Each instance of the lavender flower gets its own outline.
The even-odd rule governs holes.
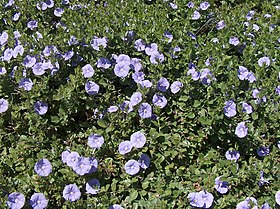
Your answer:
[[[79,175],[83,175],[87,174],[90,170],[91,168],[91,164],[89,158],[79,157],[77,161],[75,161],[74,165],[72,167],[75,172]]]
[[[74,52],[72,50],[70,51],[69,51],[62,55],[62,57],[63,57],[65,61],[69,60],[74,56]]]
[[[270,209],[270,207],[268,203],[264,203],[261,207],[260,209]]]
[[[160,78],[158,82],[157,87],[160,91],[164,92],[168,90],[170,84],[169,83],[167,79],[163,77],[161,78]]]
[[[24,59],[22,64],[26,67],[32,67],[36,62],[36,58],[31,56],[27,55]]]
[[[94,71],[93,67],[89,64],[86,64],[86,65],[82,67],[82,73],[84,77],[85,78],[89,78],[93,76],[94,75]]]
[[[138,162],[135,160],[130,160],[126,163],[125,164],[125,169],[126,173],[130,175],[134,175],[138,173],[140,171],[140,167]]]
[[[146,137],[145,136],[142,132],[139,131],[134,133],[130,136],[130,139],[131,145],[137,148],[141,148],[145,145],[146,141]]]
[[[4,52],[4,57],[3,55],[4,61],[8,61],[9,62],[13,56],[13,49],[9,48],[6,48]]]
[[[189,199],[190,203],[191,206],[201,208],[204,206],[203,200],[201,195],[196,192],[192,192],[188,194],[187,198]]]
[[[99,38],[95,36],[94,36],[91,42],[91,46],[94,47],[92,48],[98,51],[100,50],[99,47],[99,46],[103,46],[103,48],[106,48],[107,46],[107,40],[108,42],[107,38],[103,37],[104,38]]]
[[[163,35],[164,37],[168,39],[168,43],[171,43],[173,39],[173,35],[168,31],[165,31]]]
[[[228,150],[225,155],[227,160],[235,160],[235,161],[239,159],[240,155],[239,151],[233,150]]]
[[[230,37],[229,42],[229,44],[236,46],[240,43],[238,38],[236,37]]]
[[[66,163],[66,159],[67,157],[71,152],[68,150],[66,150],[62,152],[61,157],[63,163]]]
[[[35,193],[31,196],[30,200],[30,204],[33,209],[43,209],[47,207],[48,203],[48,201],[43,193]]]
[[[255,11],[252,10],[248,12],[246,16],[247,21],[248,20],[251,20],[255,12]]]
[[[124,209],[124,208],[117,204],[115,204],[111,206],[110,205],[109,209]]]
[[[219,30],[223,29],[226,25],[224,21],[225,20],[222,20],[218,22],[216,26],[217,30]]]
[[[132,74],[132,79],[137,83],[141,84],[144,80],[145,74],[142,72],[138,71]]]
[[[263,157],[269,154],[270,152],[269,147],[261,146],[257,149],[257,154],[261,157]]]
[[[229,117],[234,117],[236,114],[236,103],[235,105],[234,101],[230,100],[228,101],[227,101],[223,104],[225,104],[223,111],[224,109],[224,113],[227,117],[231,118]]]
[[[174,94],[178,93],[183,86],[183,85],[180,81],[176,81],[172,83],[170,87],[172,93]]]
[[[132,106],[136,106],[138,104],[142,101],[142,94],[140,92],[137,92],[133,93],[133,94],[130,99],[131,104]]]
[[[147,103],[142,103],[139,108],[138,112],[139,112],[140,117],[144,119],[145,118],[150,118],[152,115],[152,107]]]
[[[138,51],[145,51],[146,46],[145,45],[144,41],[141,39],[137,39],[134,44],[135,49]]]
[[[151,82],[148,80],[144,80],[140,83],[143,88],[148,88],[152,87],[152,82]]]
[[[206,68],[202,70],[200,77],[202,84],[209,85],[211,83],[211,79],[209,79],[213,77],[212,74],[208,68]]]
[[[171,2],[169,3],[172,9],[177,9],[179,7],[174,3]]]
[[[201,191],[198,193],[199,197],[200,195],[203,201],[203,208],[210,208],[212,206],[214,199],[213,195],[210,193],[206,191]]]
[[[0,46],[2,46],[6,44],[8,40],[8,36],[9,37],[7,32],[3,31],[1,35],[0,36]]]
[[[131,60],[129,56],[125,54],[120,54],[119,56],[113,55],[113,56],[116,61],[116,63],[127,65],[130,65],[131,64]]]
[[[5,67],[0,67],[0,75],[3,75],[7,73],[5,72],[7,72]]]
[[[269,184],[269,183],[266,179],[265,181],[263,174],[264,176],[264,172],[262,171],[260,171],[260,179],[258,183],[259,186],[263,186],[265,184]]]
[[[128,113],[132,111],[133,111],[133,107],[130,101],[125,101],[121,104],[120,108],[123,112]]]
[[[98,69],[99,68],[107,69],[111,67],[111,62],[106,58],[100,57],[102,58],[99,58],[96,64]]]
[[[245,200],[237,204],[236,209],[258,209],[257,204],[257,200],[255,198],[251,197],[247,197]]]
[[[154,104],[159,107],[162,108],[164,108],[165,107],[167,103],[167,99],[162,95],[155,94],[153,97],[152,101],[153,103]]]
[[[187,7],[189,8],[193,8],[194,6],[194,4],[191,0],[189,3],[188,1]]]
[[[38,101],[34,104],[34,106],[35,112],[40,115],[43,115],[47,113],[48,109],[48,104],[44,102]]]
[[[267,67],[268,66],[270,65],[270,61],[269,57],[263,57],[258,60],[258,64],[260,67],[264,66],[264,63]]]
[[[118,111],[118,106],[110,106],[107,110],[109,113],[116,112]]]
[[[12,55],[14,58],[18,58],[16,57],[20,54],[22,56],[24,52],[24,49],[22,45],[17,45],[14,49],[12,53]]]
[[[201,15],[198,11],[194,11],[192,18],[194,20],[198,20],[201,16]]]
[[[45,177],[49,175],[52,171],[52,167],[51,163],[46,159],[44,158],[40,160],[35,164],[34,169],[36,173],[40,176],[44,176]]]
[[[276,192],[275,196],[275,200],[278,205],[280,205],[280,190]]]
[[[88,174],[90,174],[96,172],[98,167],[98,162],[96,158],[90,157],[89,159],[91,168],[90,169],[88,172]]]
[[[203,10],[207,10],[210,6],[210,4],[208,2],[204,1],[205,2],[201,2],[200,5],[200,9]]]
[[[19,88],[23,88],[24,90],[29,91],[32,89],[33,83],[31,79],[27,78],[21,78],[20,82],[19,83]]]
[[[254,111],[253,110],[252,106],[245,102],[242,102],[242,111],[248,113],[246,114],[250,114]]]
[[[7,206],[11,209],[20,209],[24,206],[25,202],[25,198],[23,194],[16,192],[12,192],[14,193],[9,194],[8,199],[6,202]]]
[[[130,142],[132,141],[124,141],[120,143],[118,149],[118,151],[121,152],[119,153],[123,155],[130,152],[133,146],[134,145]]]
[[[224,194],[227,193],[229,188],[228,187],[228,182],[222,181],[219,179],[222,177],[217,177],[215,180],[215,188],[220,194]]]
[[[114,68],[114,71],[115,75],[121,78],[125,78],[128,74],[130,69],[130,66],[127,64],[123,62],[119,62],[121,63],[117,63]]]
[[[36,63],[34,66],[33,64],[32,71],[34,74],[39,76],[44,74],[47,66],[42,63],[43,62],[40,62]]]
[[[98,179],[92,178],[94,179],[89,180],[86,184],[86,193],[89,194],[97,194],[100,190],[100,183]]]
[[[54,15],[57,17],[61,17],[64,12],[64,9],[62,8],[56,8],[54,11]]]
[[[158,45],[155,43],[153,43],[149,45],[145,48],[145,52],[146,54],[151,56],[152,55],[157,52],[158,52]]]
[[[97,134],[93,134],[89,136],[88,139],[88,145],[92,148],[99,148],[103,145],[104,141],[104,140],[103,136]]]
[[[150,165],[150,157],[146,154],[144,153],[143,155],[142,153],[138,161],[140,167],[144,169],[147,169]]]
[[[99,91],[99,85],[92,81],[87,81],[85,85],[85,89],[88,94],[90,95],[94,95],[98,93]]]
[[[6,112],[8,109],[8,105],[9,107],[8,101],[5,99],[1,98],[0,101],[0,113]]]
[[[164,60],[164,55],[161,53],[157,51],[158,52],[154,52],[150,57],[150,62],[153,64],[158,64],[158,60],[161,64]]]
[[[256,79],[253,73],[254,72],[249,72],[246,78],[247,81],[248,79],[249,83],[252,83],[256,81]]]
[[[35,20],[31,20],[33,21],[29,21],[27,24],[27,27],[32,30],[33,30],[38,27],[38,22]]]
[[[72,202],[77,200],[81,197],[81,193],[79,189],[76,184],[68,184],[70,185],[66,185],[63,191],[63,196],[65,199],[66,200],[70,200]]]
[[[139,72],[142,68],[141,59],[136,58],[132,58],[130,62],[130,66],[135,72]]]
[[[242,122],[238,123],[238,124],[235,130],[235,134],[240,138],[243,138],[247,135],[248,129],[245,125],[245,122]]]
[[[66,157],[65,161],[66,163],[69,167],[73,167],[78,160],[80,156],[77,152],[70,152]]]
[[[247,68],[243,66],[239,66],[238,74],[238,78],[241,80],[242,80],[246,79],[249,73],[249,72]]]

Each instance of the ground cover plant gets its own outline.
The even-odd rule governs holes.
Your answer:
[[[23,208],[108,208],[112,209],[129,208],[215,208],[223,209],[279,208],[280,202],[280,117],[279,110],[280,88],[280,30],[279,26],[280,6],[278,1],[214,1],[178,1],[158,0],[98,1],[10,0],[0,2],[0,49],[1,53],[0,74],[0,208],[18,209]]]

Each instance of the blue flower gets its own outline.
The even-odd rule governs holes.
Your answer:
[[[257,149],[257,154],[261,157],[263,157],[269,154],[270,152],[269,147],[261,146]]]
[[[245,102],[242,102],[242,111],[248,113],[246,114],[250,114],[254,111],[253,110],[252,106]]]
[[[79,175],[84,175],[88,173],[89,173],[89,172],[91,168],[91,164],[89,158],[79,157],[77,161],[75,161],[74,165],[72,167],[75,172]]]
[[[264,63],[267,67],[268,66],[270,65],[270,61],[269,57],[263,57],[258,60],[258,64],[260,67],[264,66]]]
[[[176,81],[172,83],[170,87],[172,93],[174,94],[178,93],[183,86],[183,85],[180,81]]]
[[[170,85],[167,79],[163,77],[159,79],[157,85],[158,90],[162,91],[163,92],[167,91]]]
[[[228,150],[225,155],[227,160],[235,160],[235,161],[239,159],[240,155],[239,151],[233,150]]]
[[[65,157],[65,159],[61,159],[70,167],[73,167],[78,160],[80,156],[77,152],[72,152],[68,153],[64,153],[66,154],[62,157]]]
[[[150,118],[152,115],[152,109],[151,105],[150,105],[147,103],[142,103],[140,106],[138,111],[141,118]]]
[[[133,94],[130,99],[131,105],[134,106],[138,104],[142,101],[142,94],[140,92],[137,92],[133,93]]]
[[[25,202],[25,198],[23,194],[16,192],[9,194],[8,199],[6,203],[9,208],[12,209],[20,209],[24,206]]]
[[[48,201],[43,193],[35,193],[31,196],[30,200],[30,204],[33,209],[43,209],[47,207],[48,203]]]
[[[100,68],[107,69],[111,67],[111,64],[110,60],[109,60],[106,58],[101,57],[101,58],[98,59],[96,64],[97,68]]]
[[[167,103],[167,99],[162,95],[155,94],[153,97],[152,101],[153,103],[154,104],[159,107],[162,108],[164,108],[165,107]]]
[[[140,167],[138,162],[135,160],[130,160],[126,163],[125,164],[125,169],[126,173],[130,175],[134,175],[138,173],[140,171]]]
[[[115,204],[111,206],[110,205],[109,209],[125,209],[118,204]]]
[[[150,165],[150,157],[146,154],[144,153],[143,155],[142,153],[138,161],[140,167],[144,169],[147,169]]]
[[[5,99],[1,98],[0,101],[0,113],[6,112],[8,109],[8,105],[9,107],[8,101]]]
[[[114,71],[115,75],[121,78],[125,78],[128,74],[130,70],[130,68],[129,64],[123,63],[125,62],[119,62],[121,63],[117,63],[114,68]]]
[[[137,148],[141,148],[145,145],[146,141],[146,137],[145,136],[142,132],[139,131],[134,133],[130,136],[130,139],[131,145]]]
[[[48,104],[44,102],[38,101],[34,104],[34,106],[35,112],[40,115],[43,115],[47,113],[48,109]]]
[[[27,78],[22,78],[19,83],[19,88],[23,88],[24,90],[29,91],[32,89],[33,83],[31,79]]]
[[[90,95],[94,95],[98,93],[99,91],[99,85],[92,81],[87,81],[85,85],[85,89],[88,94]]]
[[[119,153],[123,155],[130,152],[133,146],[134,145],[130,142],[132,141],[124,141],[120,143],[118,149],[118,151],[121,152]]]
[[[245,125],[245,122],[240,122],[239,124],[238,122],[236,129],[235,128],[235,133],[239,138],[243,138],[247,135],[248,129]]]
[[[230,37],[229,42],[229,44],[236,46],[240,43],[238,38],[236,37]]]
[[[94,178],[92,179],[90,179],[86,184],[86,193],[89,194],[97,194],[100,190],[100,183],[98,179]]]
[[[84,77],[85,78],[89,78],[93,76],[94,75],[94,71],[93,67],[89,64],[86,64],[86,65],[82,67],[82,73]]]
[[[231,118],[229,117],[234,117],[236,114],[236,103],[235,105],[234,101],[230,100],[228,101],[226,101],[225,104],[224,108],[223,111],[224,109],[224,113],[227,117]]]
[[[81,195],[81,193],[79,189],[76,184],[68,184],[70,185],[66,185],[63,191],[63,196],[65,199],[66,200],[70,200],[72,202],[77,200],[80,199]]]
[[[228,187],[228,182],[222,181],[219,179],[222,177],[217,177],[215,180],[215,188],[220,194],[224,194],[227,193],[229,188]]]
[[[93,134],[89,136],[88,139],[88,145],[92,148],[99,148],[103,145],[104,141],[104,140],[103,136],[102,136],[98,134]]]
[[[52,166],[48,159],[43,158],[43,159],[40,160],[35,164],[34,169],[36,173],[40,176],[44,176],[45,177],[49,175],[52,171]]]

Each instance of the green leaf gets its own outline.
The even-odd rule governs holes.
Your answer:
[[[107,128],[107,124],[106,124],[105,120],[101,119],[100,118],[97,122],[98,125],[103,128]]]

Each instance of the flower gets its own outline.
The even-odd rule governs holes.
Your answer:
[[[161,108],[164,108],[165,107],[167,103],[167,100],[164,96],[156,94],[153,96],[152,102],[154,102],[152,103]]]
[[[144,41],[142,39],[138,39],[134,42],[134,46],[137,51],[144,51],[146,47]]]
[[[34,105],[35,112],[40,115],[43,115],[47,113],[48,109],[48,104],[44,102],[40,101],[37,101]]]
[[[125,101],[121,104],[120,108],[123,112],[128,113],[132,111],[133,111],[133,107],[130,101]]]
[[[225,20],[222,20],[218,22],[216,26],[217,30],[219,30],[223,29],[226,25],[224,21]]]
[[[4,56],[3,57],[5,61],[10,61],[10,60],[13,56],[13,49],[9,48],[6,48],[4,52]]]
[[[32,89],[33,83],[31,79],[27,78],[21,78],[20,82],[19,83],[19,88],[23,88],[24,90],[29,91]]]
[[[94,178],[90,180],[86,183],[86,193],[91,194],[97,194],[100,190],[100,183],[98,179]]]
[[[252,94],[253,98],[258,98],[257,95],[258,94],[261,92],[257,89],[253,89]]]
[[[163,92],[167,91],[169,87],[170,84],[169,83],[167,79],[163,77],[159,79],[157,85],[158,90],[162,91]]]
[[[263,174],[264,176],[264,172],[262,171],[260,171],[260,179],[258,183],[259,186],[263,186],[265,184],[269,184],[269,181],[265,180]]]
[[[227,117],[231,118],[229,117],[234,117],[236,114],[236,103],[235,105],[234,101],[230,100],[228,101],[227,101],[223,104],[225,104],[223,111],[224,109],[224,113]]]
[[[22,64],[26,67],[32,67],[36,62],[36,58],[32,56],[27,55],[23,60],[23,63]]]
[[[210,6],[210,4],[208,2],[204,1],[205,2],[201,2],[200,5],[200,9],[203,10],[207,10]]]
[[[93,173],[97,171],[98,163],[97,159],[92,157],[89,158],[91,168],[90,169],[88,172],[88,174],[89,174]]]
[[[31,196],[30,200],[30,204],[33,209],[43,209],[47,207],[48,203],[48,201],[43,193],[35,193]]]
[[[67,157],[71,152],[68,150],[66,150],[62,152],[61,157],[63,163],[66,163],[66,159]]]
[[[214,200],[214,198],[212,194],[206,191],[201,191],[198,193],[199,197],[200,195],[203,201],[203,208],[209,208],[211,207]]]
[[[143,88],[148,88],[152,87],[152,82],[151,82],[148,80],[144,80],[140,83]]]
[[[198,11],[194,11],[192,18],[194,20],[198,20],[201,16],[201,15]]]
[[[155,53],[158,52],[158,45],[155,43],[151,43],[150,45],[146,46],[145,51],[146,55],[150,55],[150,56]]]
[[[229,44],[236,46],[239,44],[239,39],[236,37],[230,37],[229,42]]]
[[[194,6],[194,4],[191,0],[189,3],[188,1],[187,7],[189,8],[193,8]]]
[[[44,74],[46,69],[47,69],[47,66],[42,63],[43,62],[40,62],[36,63],[36,64],[32,66],[32,71],[35,75],[39,75],[39,76]]]
[[[237,204],[236,209],[258,209],[257,204],[257,200],[255,198],[251,197],[247,197],[245,200]]]
[[[255,77],[253,72],[249,72],[246,78],[247,81],[248,79],[249,83],[252,83],[256,81],[256,77]]]
[[[145,145],[146,141],[146,137],[145,136],[142,132],[139,131],[134,133],[130,136],[130,139],[131,145],[137,148],[141,148]]]
[[[7,72],[5,67],[0,67],[0,75],[3,75],[7,73],[5,72]]]
[[[111,206],[110,205],[109,209],[125,209],[118,204],[115,204]]]
[[[111,64],[110,60],[109,60],[106,58],[101,57],[101,58],[98,59],[96,64],[97,68],[101,68],[108,69],[110,66],[111,68]]]
[[[27,27],[32,30],[33,30],[38,27],[38,22],[35,20],[31,20],[33,21],[29,21],[27,24]]]
[[[168,31],[165,31],[163,35],[164,37],[168,39],[168,43],[171,43],[173,39],[173,35]]]
[[[249,72],[247,68],[243,66],[239,66],[238,74],[238,78],[241,80],[243,80],[247,78]]]
[[[0,101],[0,113],[6,112],[8,109],[8,105],[9,107],[8,101],[5,99],[1,98]]]
[[[257,154],[261,157],[263,157],[269,154],[270,152],[269,147],[261,146],[257,149]]]
[[[119,56],[115,55],[113,55],[113,57],[116,61],[116,63],[127,65],[130,65],[131,64],[131,60],[129,56],[125,54],[120,54]]]
[[[141,59],[136,58],[132,58],[130,62],[130,67],[136,72],[140,71],[142,68]]]
[[[279,95],[280,97],[280,85],[278,85],[275,90],[275,93]]]
[[[253,110],[252,106],[246,103],[247,102],[242,102],[242,111],[248,113],[246,114],[250,114],[254,111]]]
[[[144,79],[145,75],[143,72],[137,71],[138,72],[134,72],[132,75],[132,79],[137,83],[141,84]]]
[[[52,166],[48,159],[43,158],[43,159],[40,160],[35,164],[34,169],[36,173],[40,176],[44,176],[45,177],[49,175],[52,171]]]
[[[201,195],[200,195],[196,192],[192,192],[188,194],[187,198],[189,199],[190,203],[191,206],[200,208],[203,207],[204,203],[203,205],[203,200]]]
[[[267,67],[268,66],[270,65],[270,61],[269,57],[263,57],[258,60],[258,64],[260,67],[264,66],[264,63]]]
[[[140,92],[137,92],[133,93],[133,94],[130,99],[131,105],[134,106],[138,104],[142,101],[142,94]]]
[[[143,155],[142,153],[138,161],[140,167],[144,169],[147,169],[150,165],[150,157],[146,154],[144,153]]]
[[[76,184],[68,184],[70,185],[66,185],[63,191],[63,196],[66,200],[70,200],[71,202],[75,201],[79,199],[81,195],[81,193],[79,189]]]
[[[228,182],[222,181],[219,179],[222,177],[217,177],[215,180],[215,188],[219,193],[223,194],[227,193],[229,188],[228,187]]]
[[[1,35],[0,36],[0,46],[2,46],[6,44],[8,40],[9,35],[8,34],[7,32],[3,31]]]
[[[103,136],[102,136],[98,134],[93,134],[89,136],[88,139],[88,145],[92,148],[99,148],[103,145],[104,141],[104,140]]]
[[[107,40],[108,42],[107,38],[103,37],[104,38],[99,38],[95,36],[94,36],[91,42],[91,45],[93,48],[94,49],[98,51],[99,51],[99,46],[103,46],[103,48],[106,48],[107,44]]]
[[[261,207],[260,209],[270,209],[270,207],[268,203],[264,203]]]
[[[251,20],[255,12],[255,11],[252,10],[248,12],[246,16],[247,20]]]
[[[152,109],[151,105],[150,105],[147,103],[142,103],[140,106],[138,111],[141,118],[150,118],[152,115]]]
[[[124,141],[120,143],[118,149],[118,151],[121,152],[119,153],[123,155],[130,152],[133,146],[134,145],[130,142],[132,141]]]
[[[228,150],[225,155],[227,160],[235,160],[235,161],[239,159],[240,155],[239,151],[233,150]]]
[[[117,77],[124,78],[128,75],[130,68],[130,67],[127,63],[121,62],[119,63],[117,63],[114,68],[114,72]]]
[[[89,158],[79,157],[78,160],[77,159],[72,167],[75,172],[79,175],[84,175],[88,173],[91,168],[91,166]]]
[[[25,202],[25,198],[23,194],[16,192],[12,192],[14,193],[9,194],[8,199],[6,202],[7,206],[11,209],[20,209],[24,206]]]
[[[180,81],[176,81],[172,83],[170,87],[172,93],[174,94],[178,93],[183,86],[183,85]]]
[[[245,122],[240,122],[239,124],[238,122],[236,129],[235,128],[235,133],[239,138],[243,138],[247,135],[248,129],[245,125]]]
[[[93,76],[94,75],[94,71],[93,67],[89,64],[86,64],[86,65],[82,67],[82,73],[84,77],[85,78],[89,78]]]
[[[107,110],[109,113],[116,112],[118,110],[118,106],[110,106]]]
[[[54,15],[57,17],[61,17],[64,12],[64,9],[62,8],[56,8],[54,11]]]
[[[65,161],[68,166],[73,167],[78,160],[80,156],[77,152],[71,152],[66,156]]]
[[[92,81],[87,81],[85,85],[85,89],[88,94],[90,95],[94,95],[98,93],[99,91],[99,85]]]
[[[125,169],[126,173],[130,175],[134,175],[138,173],[140,171],[140,167],[138,162],[135,160],[130,160],[126,163],[125,164]]]
[[[15,59],[19,54],[22,56],[24,52],[24,49],[22,45],[17,45],[14,49],[12,53],[12,55]]]
[[[280,205],[280,190],[278,191],[277,191],[275,195],[275,199],[277,204]]]
[[[179,7],[174,3],[171,2],[169,3],[172,9],[177,9]]]
[[[152,54],[151,54],[150,58],[150,62],[153,64],[158,64],[158,62],[159,60],[161,64],[164,60],[164,56],[163,53],[161,53],[157,51],[155,52]]]
[[[200,77],[202,84],[203,84],[207,85],[211,83],[210,77],[211,79],[212,75],[212,74],[208,68],[206,68],[202,70]]]

